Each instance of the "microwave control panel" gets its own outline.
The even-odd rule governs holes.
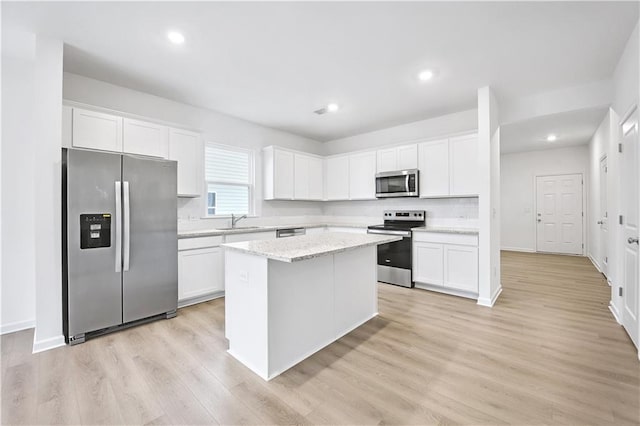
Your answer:
[[[80,248],[85,249],[102,248],[111,246],[111,213],[97,213],[95,214],[80,214]]]

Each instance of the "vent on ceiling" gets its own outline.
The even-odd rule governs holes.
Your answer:
[[[328,112],[329,112],[327,107],[325,107],[314,111],[315,114],[322,115],[327,113]]]

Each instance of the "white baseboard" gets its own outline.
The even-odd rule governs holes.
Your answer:
[[[501,251],[512,251],[517,252],[534,253],[536,252],[535,249],[526,248],[514,247],[501,247]]]
[[[614,318],[618,324],[622,325],[622,323],[620,319],[619,312],[611,300],[609,304],[609,309],[614,317]]]
[[[208,301],[219,298],[224,297],[225,293],[224,291],[218,291],[220,292],[211,293],[194,297],[181,300],[178,301],[178,308],[181,308]]]
[[[0,335],[11,333],[23,330],[33,328],[35,327],[35,320],[28,320],[24,321],[19,321],[11,323],[5,324],[0,325]]]
[[[502,292],[502,287],[500,284],[500,287],[496,289],[496,290],[490,299],[486,298],[478,298],[477,304],[483,306],[489,307],[493,307],[498,298]]]
[[[415,288],[418,289],[430,291],[434,291],[440,293],[477,300],[479,294],[470,292],[448,288],[440,286],[433,285],[417,282],[415,282]]]
[[[596,268],[598,271],[598,272],[602,273],[602,269],[597,261],[593,258],[591,254],[587,254],[588,259],[589,259]]]
[[[34,340],[32,353],[36,353],[45,351],[59,347],[65,345],[65,340],[63,335],[59,335],[61,336],[56,336],[51,338],[38,341]]]

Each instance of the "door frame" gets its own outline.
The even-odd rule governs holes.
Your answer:
[[[582,182],[582,221],[581,225],[582,245],[582,252],[581,256],[585,256],[587,248],[585,238],[586,231],[585,229],[587,221],[586,204],[586,196],[585,173],[584,171],[578,171],[574,172],[552,173],[541,173],[543,174],[534,173],[533,178],[533,201],[534,211],[532,215],[532,225],[534,230],[535,248],[535,252],[538,253],[538,238],[537,233],[538,229],[537,224],[537,210],[538,212],[537,203],[537,181],[539,177],[561,176],[576,175],[580,175]],[[573,255],[571,254],[557,253],[560,255]]]

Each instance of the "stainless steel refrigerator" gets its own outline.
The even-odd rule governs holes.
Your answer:
[[[106,153],[73,149],[62,149],[63,305],[63,327],[67,344],[83,343],[86,338],[155,319],[175,317],[177,306],[177,162],[125,154]]]

